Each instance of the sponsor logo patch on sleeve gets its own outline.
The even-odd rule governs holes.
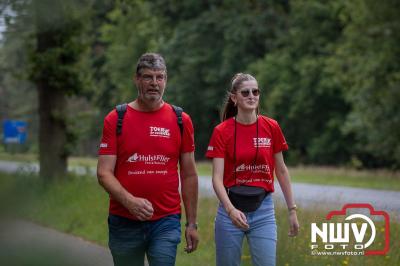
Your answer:
[[[106,143],[101,143],[100,146],[100,148],[107,148],[108,146],[108,144]]]

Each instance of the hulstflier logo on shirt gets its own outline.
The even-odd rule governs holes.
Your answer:
[[[267,148],[265,147],[270,147],[271,145],[271,139],[269,138],[253,138],[253,143],[254,147],[257,147],[257,141],[258,143],[258,147],[263,148],[263,147]]]
[[[159,137],[170,138],[170,129],[159,127],[155,127],[151,126],[149,127],[150,131],[150,136],[153,137]]]
[[[146,164],[152,164],[165,165],[170,159],[170,158],[164,155],[141,155],[137,153],[134,153],[133,155],[128,158],[127,162],[132,163],[140,162],[144,162]]]
[[[255,165],[250,165],[242,164],[236,167],[236,172],[248,171],[252,171],[254,173],[270,173],[270,171],[269,166],[265,164]]]

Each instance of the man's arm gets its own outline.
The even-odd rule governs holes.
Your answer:
[[[196,169],[194,156],[194,152],[189,152],[187,153],[182,153],[180,157],[180,165],[181,187],[181,192],[185,210],[186,218],[188,225],[186,228],[185,234],[187,245],[185,250],[189,253],[197,249],[199,239],[197,231],[197,223],[196,225],[197,217],[198,191],[198,177]]]
[[[147,199],[135,197],[126,190],[120,183],[115,176],[114,172],[116,161],[116,155],[100,155],[98,160],[97,171],[97,175],[99,184],[116,200],[124,206],[130,213],[138,218],[138,219],[143,221],[151,218],[153,214],[153,208],[151,203]]]

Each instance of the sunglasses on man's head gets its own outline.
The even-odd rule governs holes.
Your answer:
[[[241,90],[240,93],[243,97],[247,97],[250,95],[250,91],[251,92],[253,96],[258,96],[260,94],[260,90],[258,89],[244,89],[246,90]]]

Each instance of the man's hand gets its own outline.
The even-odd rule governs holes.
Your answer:
[[[151,202],[146,199],[137,197],[133,197],[135,198],[128,200],[130,201],[125,204],[125,206],[129,211],[131,214],[135,216],[141,221],[149,220],[153,215],[154,211]]]
[[[197,230],[197,226],[194,222],[197,216],[198,187],[198,178],[195,163],[194,156],[194,152],[181,153],[179,162],[180,164],[181,190],[183,203],[185,208],[186,220],[190,223],[186,225],[185,234],[186,242],[186,246],[184,250],[188,253],[190,253],[196,250],[199,242],[199,238]]]
[[[188,224],[190,225],[186,226],[185,234],[186,242],[185,252],[190,253],[196,250],[198,245],[199,239],[199,238],[196,226],[192,224]]]

